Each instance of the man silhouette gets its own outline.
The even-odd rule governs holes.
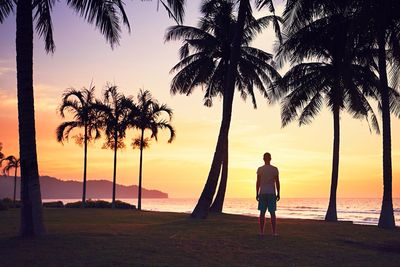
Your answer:
[[[267,210],[269,211],[271,220],[271,228],[273,236],[277,236],[276,227],[276,204],[280,199],[280,188],[279,173],[278,168],[270,164],[271,160],[271,153],[265,153],[263,157],[264,165],[258,168],[257,172],[256,193],[256,198],[258,202],[258,210],[260,210],[259,224],[260,230],[260,235],[263,236],[264,234],[265,218],[265,214]]]

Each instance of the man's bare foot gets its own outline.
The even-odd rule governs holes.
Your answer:
[[[271,235],[275,237],[279,236],[278,233],[274,233]]]

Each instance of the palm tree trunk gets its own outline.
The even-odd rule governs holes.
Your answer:
[[[220,183],[218,189],[217,194],[211,207],[210,208],[210,212],[221,213],[222,213],[224,201],[226,190],[227,185],[228,169],[228,138],[226,138],[226,143],[224,149],[224,153],[222,163],[222,171]]]
[[[82,208],[84,208],[86,204],[86,190],[87,172],[87,147],[88,143],[87,136],[87,123],[85,123],[84,130],[84,163],[83,180],[83,184],[82,203]]]
[[[339,106],[335,106],[333,109],[334,132],[333,151],[332,167],[330,197],[328,209],[325,218],[326,221],[337,222],[337,209],[336,198],[338,182],[339,162],[340,135],[340,110]]]
[[[233,101],[236,77],[237,65],[240,54],[240,48],[244,29],[245,19],[249,10],[250,6],[249,0],[241,0],[239,8],[238,21],[236,27],[236,31],[230,57],[230,61],[228,74],[226,77],[224,88],[223,105],[223,116],[216,148],[207,180],[197,204],[191,215],[192,218],[203,219],[207,217],[212,200],[215,193],[221,168],[223,157],[223,148],[226,141],[225,141],[228,136],[231,119]]]
[[[142,163],[143,151],[144,133],[144,129],[142,129],[141,132],[140,152],[140,156],[139,173],[139,178],[138,195],[138,210],[141,210],[141,206],[142,190]]]
[[[391,149],[391,123],[390,116],[389,97],[386,64],[385,35],[385,30],[380,30],[378,40],[379,51],[378,57],[379,71],[381,91],[382,113],[383,137],[383,197],[381,210],[378,227],[388,229],[395,229],[395,223],[393,210],[392,193],[392,172]]]
[[[36,148],[34,108],[33,81],[33,32],[32,9],[32,0],[19,0],[17,3],[17,15],[16,24],[17,28],[16,35],[16,45],[17,83],[19,130],[19,145],[21,164],[21,201],[22,199],[21,213],[20,234],[24,237],[42,236],[45,232],[45,228],[43,223],[41,195],[38,168]]]
[[[14,205],[16,201],[16,188],[17,176],[17,172],[18,168],[19,167],[15,166],[15,170],[14,181],[14,185],[13,200]]]
[[[113,210],[115,207],[116,189],[116,176],[117,162],[117,158],[118,142],[117,144],[118,138],[118,134],[117,130],[115,130],[114,137],[114,160],[113,177],[112,202],[112,206]]]
[[[196,206],[191,215],[191,217],[199,219],[203,219],[207,217],[216,189],[220,172],[221,169],[224,151],[224,146],[226,138],[227,138],[230,125],[232,111],[233,93],[232,96],[228,98],[225,94],[223,100],[223,117],[218,138],[217,144],[212,163],[209,173],[207,181],[203,189],[202,193]]]

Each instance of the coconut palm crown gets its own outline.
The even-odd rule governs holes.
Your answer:
[[[202,10],[203,17],[200,21],[198,27],[185,26],[181,25],[173,26],[168,29],[165,37],[165,41],[182,40],[183,44],[180,49],[180,62],[174,66],[171,70],[175,75],[171,83],[171,93],[177,93],[190,95],[195,88],[203,88],[205,92],[204,97],[205,105],[211,106],[213,97],[224,94],[224,81],[226,76],[236,24],[234,15],[235,1],[219,0],[221,1],[205,1]],[[243,100],[250,96],[255,109],[257,105],[253,88],[257,88],[264,97],[269,98],[270,96],[267,89],[279,75],[273,65],[272,55],[259,49],[249,46],[255,37],[274,20],[276,16],[266,16],[259,19],[249,16],[247,20],[241,47],[241,54],[236,73],[237,78],[235,84]]]
[[[68,141],[71,132],[76,128],[83,128],[83,134],[74,135],[73,137],[78,145],[83,145],[84,151],[83,178],[82,208],[85,206],[86,196],[87,166],[87,153],[88,143],[97,139],[100,138],[100,123],[97,117],[97,113],[93,106],[95,102],[95,97],[94,93],[95,87],[90,85],[89,89],[85,88],[78,90],[73,88],[67,89],[63,95],[61,104],[58,110],[61,117],[64,118],[66,112],[73,114],[73,120],[64,122],[59,125],[56,130],[57,140],[58,142],[62,143],[66,140]]]

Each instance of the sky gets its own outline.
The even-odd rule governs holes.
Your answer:
[[[168,104],[174,111],[173,124],[177,133],[176,140],[169,145],[167,133],[159,136],[158,142],[152,141],[150,148],[144,151],[143,187],[168,192],[170,197],[198,198],[206,181],[217,139],[221,117],[222,103],[217,97],[212,108],[203,106],[203,93],[200,87],[191,96],[170,94],[170,83],[173,75],[168,72],[178,61],[179,42],[164,43],[165,30],[174,24],[163,9],[157,10],[157,1],[126,1],[126,9],[132,28],[131,35],[124,27],[120,45],[112,49],[95,27],[88,24],[61,1],[56,3],[52,14],[56,47],[55,54],[45,54],[43,41],[34,36],[34,82],[37,147],[40,175],[53,176],[63,180],[82,180],[83,164],[83,149],[71,140],[63,145],[56,141],[55,129],[63,121],[56,111],[64,91],[72,87],[78,89],[94,84],[99,99],[107,83],[116,84],[124,95],[136,96],[140,89],[148,89],[159,102]],[[251,101],[244,101],[236,93],[230,131],[228,198],[246,198],[255,196],[256,169],[263,164],[262,157],[264,152],[272,153],[272,164],[280,169],[281,197],[329,197],[333,138],[333,122],[330,110],[324,109],[311,124],[300,127],[294,122],[285,128],[281,128],[279,103],[271,104],[257,92],[258,109],[253,109]],[[381,197],[383,188],[382,175],[382,141],[380,136],[370,132],[366,121],[354,119],[342,112],[338,198]],[[0,27],[0,140],[3,144],[3,153],[18,155],[18,136],[16,86],[15,39],[15,15],[10,15]],[[126,139],[127,149],[118,152],[117,183],[129,185],[138,183],[139,150],[130,148],[131,139],[139,134],[130,129]],[[88,152],[88,179],[112,179],[113,151],[102,149],[102,140],[90,145]],[[392,117],[393,197],[400,197],[400,119]],[[184,25],[196,25],[199,18],[200,1],[188,1]],[[259,36],[253,45],[271,53],[276,40],[270,30]],[[276,8],[280,13],[283,8],[283,2],[276,2]]]

